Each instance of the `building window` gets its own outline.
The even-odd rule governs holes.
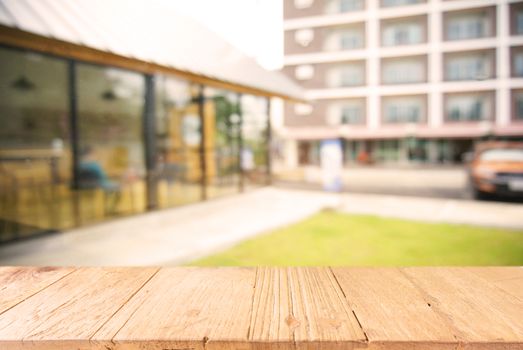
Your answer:
[[[523,47],[513,47],[512,49],[511,47],[512,67],[512,76],[515,77],[523,77]]]
[[[412,19],[399,21],[395,20],[391,20],[382,22],[382,46],[394,46],[418,44],[425,41],[425,26],[424,24],[426,20],[421,18],[414,18]]]
[[[519,96],[517,102],[517,110],[516,119],[521,120],[523,120],[523,96]]]
[[[238,94],[229,90],[216,89],[205,87],[205,113],[204,117],[207,122],[206,124],[209,128],[205,132],[213,136],[205,139],[206,145],[207,194],[209,198],[213,198],[228,194],[236,193],[239,191],[240,179],[240,147],[241,143],[240,139],[241,131],[240,102]]]
[[[513,109],[512,116],[513,114],[513,119],[517,121],[523,121],[523,90],[513,90]]]
[[[362,46],[362,39],[361,35],[357,35],[360,33],[348,32],[342,32],[340,36],[340,46],[342,50],[346,50],[358,48]]]
[[[314,66],[310,65],[300,65],[295,68],[295,75],[296,79],[301,80],[308,80],[312,78],[314,74]]]
[[[523,33],[523,2],[518,2],[520,3],[516,3],[510,4],[510,11],[509,9],[510,14],[511,30],[510,30],[512,35],[522,35]]]
[[[445,55],[445,79],[449,81],[474,80],[482,80],[489,79],[494,77],[494,51],[485,51],[483,52],[457,53],[452,53]]]
[[[242,148],[240,154],[240,165],[245,174],[244,179],[245,185],[254,185],[258,186],[267,184],[268,156],[268,149],[267,138],[269,113],[267,107],[267,98],[248,94],[244,94],[241,98],[241,105],[242,121],[241,125],[242,133]],[[248,176],[252,174],[256,174],[256,176]]]
[[[455,94],[457,95],[450,94],[446,96],[446,106],[445,110],[446,116],[446,120],[453,121],[478,121],[490,119],[491,115],[493,99],[490,93],[471,93],[469,94]]]
[[[382,80],[384,84],[394,84],[417,83],[426,82],[426,57],[420,57],[394,58],[388,59],[382,59]]]
[[[156,143],[157,159],[155,172],[156,178],[155,184],[157,195],[157,204],[160,209],[194,202],[201,200],[200,186],[202,177],[201,168],[201,155],[200,151],[202,136],[202,127],[199,113],[198,96],[199,92],[197,87],[192,85],[185,81],[158,75],[155,80],[156,86]]]
[[[330,102],[327,108],[326,116],[327,120],[327,124],[335,126],[338,125],[355,125],[364,123],[365,99],[363,98],[353,98],[339,101]]]
[[[349,50],[361,48],[364,46],[364,37],[365,33],[363,24],[359,24],[350,26],[338,27],[326,31],[323,48],[324,50],[329,51]]]
[[[410,5],[423,3],[427,2],[424,0],[381,0],[381,6],[384,7],[392,7],[397,6]]]
[[[361,108],[358,106],[345,106],[342,108],[341,119],[341,124],[357,124],[361,123]]]
[[[296,9],[303,9],[311,7],[314,1],[315,0],[294,0],[294,5]]]
[[[494,36],[495,21],[494,16],[489,15],[495,12],[494,10],[490,11],[487,9],[482,9],[484,10],[465,12],[447,13],[444,15],[445,27],[445,36],[447,40],[459,40],[480,38]]]
[[[386,118],[386,122],[391,122],[395,123],[399,122],[403,123],[408,122],[419,122],[420,110],[419,106],[413,105],[392,105],[387,108]]]
[[[516,14],[516,34],[523,34],[523,11],[521,11]]]
[[[329,0],[326,5],[325,12],[328,13],[342,13],[356,11],[363,10],[365,6],[365,0]]]
[[[106,217],[143,212],[146,210],[145,170],[143,132],[143,116],[145,83],[143,75],[135,72],[88,64],[78,64],[77,70],[78,80],[78,118],[80,159],[79,180],[80,192],[91,194],[81,197],[80,208],[103,207],[104,211],[80,210],[80,222],[89,222],[98,221]],[[93,195],[102,189],[103,198]]]
[[[362,0],[339,0],[339,11],[340,13],[352,11],[355,11],[363,9],[364,5]]]
[[[353,63],[348,63],[343,65],[335,66],[327,70],[326,79],[326,86],[331,88],[359,86],[364,85],[365,77],[365,66],[363,62],[355,62]]]
[[[424,96],[396,96],[392,97],[384,97],[382,101],[383,119],[385,123],[418,123],[424,120],[425,103],[426,99]]]
[[[70,228],[74,222],[71,206],[74,196],[72,192],[72,157],[69,128],[68,86],[67,65],[65,60],[42,55],[4,48],[0,48],[0,117],[0,224],[0,242],[18,237],[22,238],[51,230]]]

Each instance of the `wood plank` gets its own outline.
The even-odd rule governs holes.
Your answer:
[[[474,267],[472,268],[468,268],[472,273],[484,279],[499,288],[523,301],[523,267]]]
[[[0,315],[0,350],[24,349],[45,350],[57,349],[106,350],[161,349],[177,350],[340,349],[366,348],[371,350],[428,349],[523,349],[523,302],[515,295],[516,289],[505,289],[505,281],[519,281],[520,271],[515,268],[333,268],[164,268],[81,268],[64,275],[18,303]],[[1,290],[12,300],[22,299],[35,268],[23,268],[14,274],[15,268],[0,268],[0,276],[7,276]],[[50,269],[49,273],[68,270]],[[36,274],[36,286],[42,279]],[[16,285],[21,296],[17,297]]]
[[[155,274],[157,268],[79,268],[39,293],[10,309],[0,316],[0,338],[2,342],[2,350],[20,349],[29,346],[35,349],[78,348],[90,348],[89,339],[124,304]]]
[[[365,341],[365,336],[348,304],[331,271],[327,268],[262,268],[258,270],[251,324],[250,340],[259,348],[274,348],[275,344],[279,348],[292,349],[295,342],[297,349],[339,348],[348,349],[362,346]]]
[[[449,323],[434,311],[429,302],[418,289],[404,275],[400,270],[388,268],[333,268],[333,272],[368,338],[370,348],[404,349],[407,342],[415,342],[418,349],[455,349],[457,342]]]
[[[292,313],[292,307],[291,294],[289,289],[287,268],[275,268],[261,267],[257,269],[253,303],[248,337],[256,349],[288,349],[293,347],[294,341],[294,331],[298,324],[298,321]]]
[[[515,297],[488,283],[465,268],[406,268],[402,269],[412,282],[420,287],[430,301],[433,308],[453,326],[461,343],[464,348],[484,349],[512,349],[521,348],[523,341],[523,303]]]
[[[0,267],[0,314],[35,294],[55,282],[74,271],[74,268],[40,267]]]
[[[95,342],[105,343],[111,339],[116,348],[129,349],[142,349],[147,343],[147,349],[203,349],[204,345],[206,349],[238,349],[248,347],[247,338],[253,295],[255,276],[255,269],[243,268],[164,268],[114,316],[112,321],[106,325],[91,339]]]

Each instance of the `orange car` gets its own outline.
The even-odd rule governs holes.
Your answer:
[[[475,198],[481,199],[491,195],[514,196],[523,197],[523,142],[487,142],[478,145],[471,161],[469,172],[470,183],[472,192]]]

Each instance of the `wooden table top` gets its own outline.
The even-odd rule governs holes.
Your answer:
[[[523,349],[523,267],[465,268],[64,268],[0,267],[0,349],[169,349],[306,349]]]

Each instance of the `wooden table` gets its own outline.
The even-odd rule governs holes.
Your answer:
[[[180,268],[45,268],[2,267],[0,271],[0,349],[188,349],[355,349],[523,349],[523,267],[480,268]]]

